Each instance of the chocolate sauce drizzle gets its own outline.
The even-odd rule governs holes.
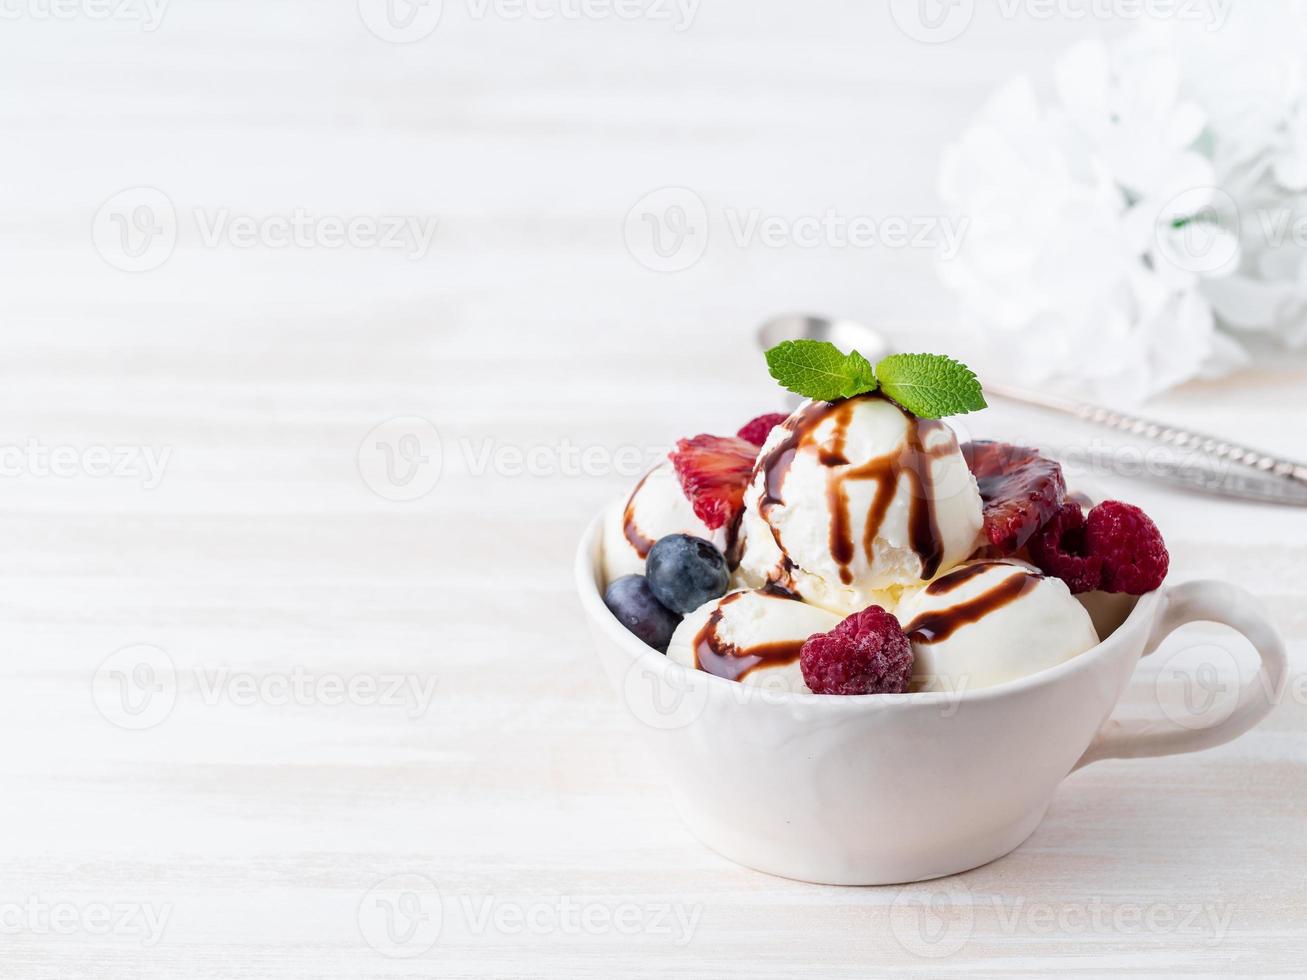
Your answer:
[[[1007,605],[1035,588],[1044,575],[1018,566],[1012,566],[1014,573],[987,591],[946,609],[923,613],[912,620],[904,629],[913,643],[932,644],[947,639],[963,626],[977,622],[987,615]],[[947,594],[990,567],[1008,563],[997,561],[984,561],[963,567],[944,576],[927,587],[927,593],[936,595]]]
[[[907,422],[904,444],[899,450],[851,467],[844,448],[857,399],[834,402],[813,402],[786,423],[788,435],[758,461],[754,474],[762,472],[765,486],[758,505],[784,557],[786,553],[776,527],[767,517],[774,507],[784,504],[783,485],[799,449],[815,442],[815,430],[828,418],[835,417],[834,432],[825,443],[817,445],[818,462],[831,470],[827,477],[828,504],[831,517],[829,548],[840,568],[840,580],[848,586],[854,580],[850,567],[856,556],[847,486],[850,481],[874,481],[876,485],[860,545],[869,564],[874,558],[874,544],[902,477],[908,481],[911,494],[909,517],[909,538],[922,566],[921,579],[931,579],[937,572],[945,551],[934,506],[933,461],[947,455],[953,448],[948,440],[935,449],[925,447],[930,434],[943,428],[941,422],[918,418],[904,411]],[[791,561],[789,567],[776,570],[775,577],[787,581],[794,567]],[[882,398],[878,393],[859,398]]]
[[[637,495],[655,470],[650,470],[638,482],[627,501],[623,514],[623,534],[640,559],[646,559],[656,541],[646,536],[635,521],[634,506]],[[740,511],[726,528],[724,554],[732,571],[739,563],[742,542],[739,535],[742,513]]]
[[[975,560],[967,565],[950,572],[929,584],[924,591],[928,594],[935,595],[943,595],[953,591],[959,587],[992,567],[1010,565],[1009,562],[997,559]]]
[[[651,540],[642,533],[635,521],[634,514],[634,504],[637,496],[654,470],[650,470],[639,481],[632,492],[626,503],[623,516],[623,528],[625,538],[642,560],[646,558],[655,541]]]
[[[804,640],[784,641],[760,644],[743,649],[725,641],[718,635],[717,629],[723,617],[723,608],[748,593],[740,592],[726,596],[719,602],[696,637],[694,646],[696,665],[700,670],[731,680],[739,681],[761,665],[782,666],[796,662],[799,658]]]

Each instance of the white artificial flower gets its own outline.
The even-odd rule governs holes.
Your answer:
[[[1263,160],[1280,184],[1292,190],[1307,190],[1307,169],[1302,165],[1307,148],[1307,118],[1303,114],[1303,99],[1307,84],[1307,0],[1278,0],[1267,2],[1245,0],[1232,6],[1229,17],[1219,30],[1179,18],[1154,31],[1180,65],[1186,95],[1196,100],[1207,114],[1213,141],[1212,154],[1222,181],[1254,161]]]
[[[962,317],[979,343],[967,354],[995,374],[1026,385],[1054,386],[1123,401],[1136,401],[1240,357],[1237,346],[1218,336],[1212,309],[1199,288],[1205,280],[1230,274],[1239,264],[1239,244],[1212,203],[1212,162],[1193,149],[1207,122],[1199,106],[1182,98],[1179,66],[1160,44],[1145,37],[1112,47],[1090,42],[1074,47],[1056,68],[1057,103],[1041,107],[1028,78],[1015,78],[996,93],[942,159],[940,196],[971,221],[958,255],[940,264],[940,276],[958,294]]]
[[[1205,109],[1210,120],[1205,138],[1215,169],[1214,183],[1233,199],[1242,255],[1233,276],[1204,282],[1202,288],[1223,326],[1236,333],[1255,332],[1292,346],[1307,345],[1307,47],[1307,0],[1277,0],[1273,3],[1238,3],[1221,31],[1209,31],[1181,22],[1172,23],[1160,35],[1181,67],[1183,91]]]

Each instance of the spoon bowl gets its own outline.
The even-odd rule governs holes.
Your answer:
[[[885,338],[867,325],[852,320],[805,314],[784,314],[769,319],[759,327],[757,337],[759,345],[766,350],[785,340],[809,339],[829,342],[844,350],[856,349],[874,364],[883,357],[893,354],[895,350]]]

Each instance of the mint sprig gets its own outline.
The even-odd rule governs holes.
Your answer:
[[[916,416],[933,419],[980,410],[987,406],[980,383],[972,371],[954,359],[938,354],[898,354],[887,356],[874,367],[857,350],[845,354],[828,341],[792,340],[783,342],[765,352],[770,374],[787,389],[810,399],[829,401],[881,390],[886,396]]]
[[[979,380],[967,366],[944,355],[932,354],[895,354],[882,359],[874,369],[884,394],[918,417],[934,419],[981,410],[987,407]]]
[[[878,382],[871,363],[856,350],[846,354],[829,342],[810,340],[784,341],[768,350],[765,355],[771,376],[787,389],[810,399],[827,401],[851,397],[876,390]]]

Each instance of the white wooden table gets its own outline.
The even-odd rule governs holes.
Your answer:
[[[729,216],[930,216],[934,158],[989,86],[1021,64],[1040,71],[1071,38],[1116,25],[988,18],[950,45],[916,44],[874,5],[708,0],[691,23],[524,17],[450,0],[429,37],[402,45],[374,37],[354,3],[176,0],[153,31],[85,3],[52,20],[34,0],[0,23],[0,407],[3,655],[0,659],[0,976],[20,978],[611,976],[782,976],[1300,973],[1307,943],[1304,550],[1307,514],[1197,501],[1134,483],[1111,488],[1150,509],[1169,536],[1176,578],[1226,576],[1263,595],[1291,643],[1296,686],[1268,722],[1241,741],[1201,756],[1096,766],[1068,780],[1041,830],[1011,857],[953,880],[915,888],[841,889],[794,884],[733,867],[683,831],[637,749],[633,726],[596,671],[569,572],[583,524],[642,461],[681,435],[731,428],[779,401],[749,343],[753,324],[776,310],[822,308],[894,326],[904,343],[947,345],[947,309],[924,249],[736,245]],[[1307,457],[1302,367],[1285,362],[1231,382],[1189,386],[1150,410]],[[658,273],[642,239],[623,240],[628,213],[650,190],[689,187],[710,216],[706,251],[684,271]],[[1089,436],[996,415],[974,430],[1074,442]],[[419,230],[392,250],[379,241],[395,215]]]

